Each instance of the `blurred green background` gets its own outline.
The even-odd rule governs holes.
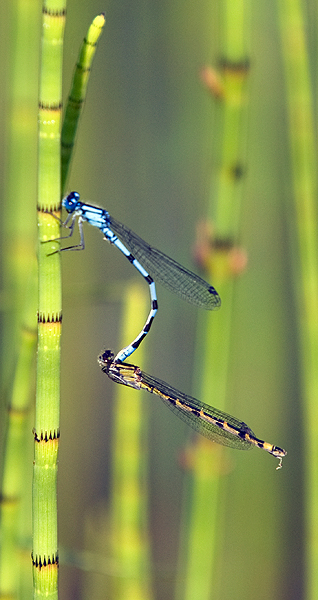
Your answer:
[[[283,65],[276,3],[265,0],[250,2],[249,101],[246,166],[239,243],[248,253],[248,269],[236,280],[227,410],[246,422],[260,438],[288,449],[282,471],[275,472],[276,461],[266,453],[225,450],[225,466],[221,463],[221,485],[212,589],[207,597],[214,599],[299,599],[303,597],[303,466],[302,443],[304,435],[301,413],[295,302],[290,230],[292,192]],[[96,53],[84,112],[81,121],[68,189],[80,191],[81,199],[103,207],[142,237],[188,267],[195,269],[193,255],[197,223],[206,217],[211,181],[218,169],[218,150],[213,141],[218,106],[201,84],[198,73],[204,64],[216,65],[218,59],[220,3],[180,1],[90,2],[69,0],[65,38],[65,100],[81,40],[95,14],[106,11],[106,25]],[[95,358],[104,347],[118,351],[123,338],[121,324],[127,285],[140,279],[117,250],[104,242],[99,231],[85,226],[86,252],[63,254],[64,303],[63,312],[61,432],[58,499],[61,557],[60,598],[110,598],[116,564],[112,562],[106,535],[104,545],[98,535],[107,530],[111,492],[113,399],[117,387],[100,371]],[[148,420],[146,448],[149,476],[149,529],[152,597],[158,600],[174,599],[177,579],[182,589],[183,517],[188,513],[192,495],[191,470],[184,453],[195,434],[153,398],[144,394],[141,400]],[[185,392],[198,395],[200,376],[200,351],[196,344],[197,321],[204,322],[205,317],[158,285],[159,311],[149,336],[131,362]],[[8,175],[7,145],[10,108],[10,47],[13,25],[9,7],[2,5],[0,15],[3,90],[1,94],[0,131],[5,142],[1,151],[2,207]],[[317,6],[310,0],[306,5],[308,45],[315,74]],[[77,567],[88,550],[103,558],[101,566],[94,558],[82,569]],[[211,405],[218,407],[218,399],[211,388]],[[3,293],[5,309],[9,299]],[[133,395],[130,410],[135,411]]]

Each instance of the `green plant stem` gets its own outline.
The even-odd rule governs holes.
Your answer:
[[[9,28],[12,32],[10,52],[8,59],[9,79],[7,103],[8,107],[8,120],[6,146],[6,171],[4,179],[5,187],[3,201],[3,238],[2,242],[3,262],[3,287],[5,291],[4,304],[8,317],[1,337],[4,350],[1,367],[2,371],[1,385],[8,389],[9,383],[16,360],[17,344],[26,304],[25,299],[25,291],[31,270],[30,265],[35,259],[36,230],[34,219],[34,199],[36,192],[37,139],[36,124],[37,115],[35,101],[38,91],[38,42],[39,10],[41,5],[39,1],[27,3],[20,0],[12,4],[11,21]],[[30,37],[30,30],[35,30],[35,34]],[[6,91],[5,84],[2,91]]]
[[[29,454],[26,449],[29,441],[29,436],[27,432],[30,391],[34,383],[33,376],[33,370],[35,355],[36,339],[35,312],[36,298],[32,297],[36,291],[37,277],[36,266],[34,262],[34,270],[26,291],[27,304],[24,316],[25,320],[20,333],[20,340],[19,355],[16,367],[10,404],[8,408],[8,417],[2,487],[0,519],[1,525],[0,568],[1,596],[18,594],[20,579],[20,565],[21,549],[19,545],[24,535],[30,536],[30,519],[27,520],[26,527],[21,528],[21,515],[23,498],[27,502],[29,498],[30,489],[26,484],[26,477],[27,469],[26,464]],[[30,582],[23,583],[27,587]]]
[[[105,22],[105,17],[103,13],[95,17],[87,33],[86,37],[83,41],[73,78],[72,85],[65,112],[63,123],[61,139],[61,182],[62,196],[64,196],[67,182],[73,147],[74,147],[79,119],[83,110],[91,68],[98,41],[102,33]]]
[[[134,390],[118,385],[116,391],[113,443],[112,514],[112,536],[113,558],[118,566],[120,577],[114,579],[114,597],[118,600],[151,600],[149,544],[147,529],[148,525],[147,470],[146,439],[145,419],[146,409],[145,399]],[[125,296],[123,327],[121,338],[121,345],[126,345],[128,340],[133,339],[137,331],[142,328],[147,314],[149,300],[147,292],[142,285],[133,283],[127,286]],[[138,360],[143,362],[144,352],[144,343],[138,351]]]
[[[2,79],[2,93],[7,114],[6,138],[4,142],[5,150],[4,192],[2,200],[2,301],[1,308],[3,312],[2,332],[1,387],[7,406],[1,403],[0,430],[1,447],[3,451],[0,470],[2,477],[0,499],[0,598],[30,595],[32,587],[29,564],[26,570],[22,547],[25,540],[31,537],[30,505],[31,501],[30,469],[32,458],[32,440],[30,436],[30,402],[34,394],[34,368],[36,340],[37,268],[35,251],[36,245],[36,228],[34,218],[34,199],[36,191],[37,135],[36,99],[38,92],[38,47],[39,41],[40,1],[26,2],[20,0],[1,7],[2,41],[5,29],[10,32],[7,56],[2,53],[2,60],[7,69],[6,77]]]
[[[211,195],[208,210],[208,217],[212,219],[216,238],[230,240],[234,245],[238,238],[243,176],[245,165],[245,140],[247,108],[246,95],[246,85],[248,73],[247,60],[247,41],[249,36],[248,21],[248,8],[242,0],[222,2],[223,34],[220,51],[220,77],[223,83],[224,95],[217,108],[217,131],[210,134],[219,153],[216,162],[221,165],[216,180],[211,187]],[[177,597],[189,600],[195,597],[205,600],[211,599],[217,544],[217,511],[219,491],[219,476],[223,469],[216,465],[223,461],[223,449],[211,447],[199,439],[195,451],[195,465],[192,472],[193,480],[193,490],[192,509],[189,519],[188,539],[186,552],[181,553],[181,576],[185,578],[183,586],[179,580]],[[198,337],[198,347],[201,378],[199,397],[205,403],[215,402],[216,397],[218,409],[225,409],[228,380],[234,288],[234,278],[229,269],[222,273],[223,255],[215,250],[214,267],[211,278],[222,299],[222,308],[216,314],[200,315],[200,329]]]
[[[42,49],[40,73],[39,118],[39,151],[38,206],[39,242],[38,249],[39,283],[38,326],[38,350],[36,392],[36,408],[34,434],[33,507],[33,549],[32,554],[33,568],[34,598],[57,598],[58,594],[57,496],[56,492],[58,446],[59,438],[60,376],[60,344],[62,311],[61,304],[61,273],[59,252],[52,254],[59,247],[57,242],[41,243],[59,237],[59,222],[50,213],[60,208],[60,147],[62,80],[62,56],[66,9],[65,0],[46,0],[43,5],[42,38]]]
[[[296,232],[294,223],[291,219],[292,234],[296,236],[298,244],[298,255],[294,269],[294,276],[297,283],[298,319],[300,335],[303,398],[305,422],[305,504],[306,526],[306,600],[315,600],[318,596],[318,459],[318,368],[318,243],[317,196],[317,154],[314,136],[315,127],[314,122],[312,89],[306,40],[306,30],[303,4],[298,0],[280,0],[279,4],[281,33],[287,92],[287,100],[289,115],[289,130],[293,176],[295,212],[288,206],[288,213],[296,218]]]

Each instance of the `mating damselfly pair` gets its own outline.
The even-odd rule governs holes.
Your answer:
[[[106,351],[99,358],[99,363],[102,369],[113,381],[138,389],[143,389],[158,396],[187,423],[204,436],[220,444],[239,449],[248,449],[254,446],[263,449],[279,459],[278,470],[282,465],[282,458],[287,454],[285,450],[258,439],[253,432],[244,422],[179,391],[164,382],[145,373],[138,367],[124,362],[138,347],[149,331],[158,309],[155,280],[159,281],[167,288],[192,304],[210,310],[218,308],[222,302],[214,287],[200,277],[150,245],[120,222],[111,217],[106,210],[80,201],[78,192],[72,192],[61,202],[68,215],[62,226],[69,228],[69,238],[73,235],[76,217],[80,235],[80,243],[62,250],[81,250],[85,247],[83,231],[83,222],[87,222],[101,230],[105,239],[118,248],[143,277],[149,286],[151,305],[150,311],[143,329],[133,341],[114,356],[112,352]]]

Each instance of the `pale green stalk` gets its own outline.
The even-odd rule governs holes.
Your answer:
[[[57,242],[41,243],[59,237],[59,223],[50,213],[59,210],[61,193],[60,180],[60,142],[62,95],[62,60],[66,5],[65,0],[46,0],[43,5],[42,39],[40,75],[39,119],[38,217],[39,233],[38,255],[39,273],[38,342],[36,393],[36,408],[34,434],[33,507],[33,549],[32,554],[33,568],[34,598],[58,598],[58,553],[57,530],[57,466],[59,435],[60,385],[60,343],[62,314],[61,297],[61,273],[59,252],[52,254],[59,247]]]
[[[298,252],[294,267],[295,286],[298,303],[298,318],[300,338],[302,377],[302,398],[304,403],[305,459],[305,523],[306,533],[305,542],[306,596],[307,600],[315,600],[318,596],[318,410],[318,318],[318,260],[317,195],[317,152],[314,134],[315,130],[312,93],[313,87],[310,75],[308,53],[306,41],[305,9],[300,0],[282,0],[278,2],[287,94],[287,99],[294,194],[294,206],[289,206],[288,211],[291,217],[296,217],[296,223],[291,219],[292,234],[297,236]]]
[[[135,390],[119,385],[113,390],[116,394],[112,456],[113,460],[112,491],[111,505],[112,509],[111,518],[113,558],[118,569],[119,577],[113,577],[113,597],[117,600],[150,600],[152,596],[150,580],[150,565],[148,532],[147,455],[147,432],[146,428],[147,400]],[[120,346],[125,346],[143,327],[149,309],[149,295],[141,284],[129,284],[126,289],[122,330]],[[137,351],[138,363],[143,367],[145,356],[144,342]]]

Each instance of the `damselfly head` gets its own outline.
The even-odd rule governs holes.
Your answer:
[[[112,363],[114,359],[114,353],[110,350],[106,350],[101,354],[99,355],[98,359],[98,363],[102,370],[107,373],[109,368]]]
[[[77,209],[79,201],[80,201],[80,195],[77,191],[72,191],[67,197],[62,200],[62,205],[66,210],[68,213],[72,213]]]

